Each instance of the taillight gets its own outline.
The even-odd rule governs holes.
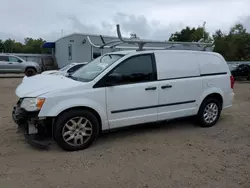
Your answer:
[[[233,90],[234,86],[235,81],[233,76],[231,74],[230,79],[231,87]]]

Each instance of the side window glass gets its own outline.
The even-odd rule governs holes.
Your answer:
[[[119,84],[128,84],[133,83],[146,82],[154,80],[153,68],[153,64],[152,59],[150,54],[146,54],[148,55],[141,55],[129,58],[130,59],[126,60],[123,62],[116,68],[110,73],[113,74],[119,75],[120,79]]]
[[[6,56],[0,56],[0,61],[8,61],[8,57]]]
[[[19,59],[18,58],[11,56],[9,56],[9,62],[20,62],[18,61]]]

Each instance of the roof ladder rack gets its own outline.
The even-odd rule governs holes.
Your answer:
[[[107,41],[109,42],[105,42],[102,36],[100,35],[101,40],[103,44],[101,45],[97,45],[92,42],[89,36],[86,37],[91,45],[91,46],[102,49],[106,48],[110,48],[113,52],[114,49],[135,49],[138,51],[147,50],[165,50],[173,48],[176,45],[180,45],[195,46],[201,48],[201,51],[205,51],[208,47],[214,47],[214,44],[212,43],[208,43],[200,42],[203,40],[201,40],[198,42],[183,42],[165,41],[145,40],[140,39],[136,37],[127,38],[123,38],[122,34],[121,33],[119,24],[117,25],[116,26],[118,39]],[[163,47],[145,47],[146,44],[158,44],[167,45]],[[128,46],[119,46],[123,44],[130,44],[135,45],[138,47]]]

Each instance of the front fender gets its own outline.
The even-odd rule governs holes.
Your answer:
[[[101,119],[102,127],[103,130],[108,129],[109,129],[106,111],[105,107],[107,106],[104,104],[98,103],[90,99],[86,98],[73,98],[71,99],[70,99],[58,101],[47,99],[49,100],[46,99],[45,103],[44,103],[42,108],[38,115],[40,117],[56,117],[62,112],[68,109],[76,107],[85,107],[90,108],[97,112],[99,115]]]

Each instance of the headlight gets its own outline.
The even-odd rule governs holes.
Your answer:
[[[41,109],[45,101],[45,98],[24,98],[21,104],[21,108],[25,109],[27,111],[36,111]]]

